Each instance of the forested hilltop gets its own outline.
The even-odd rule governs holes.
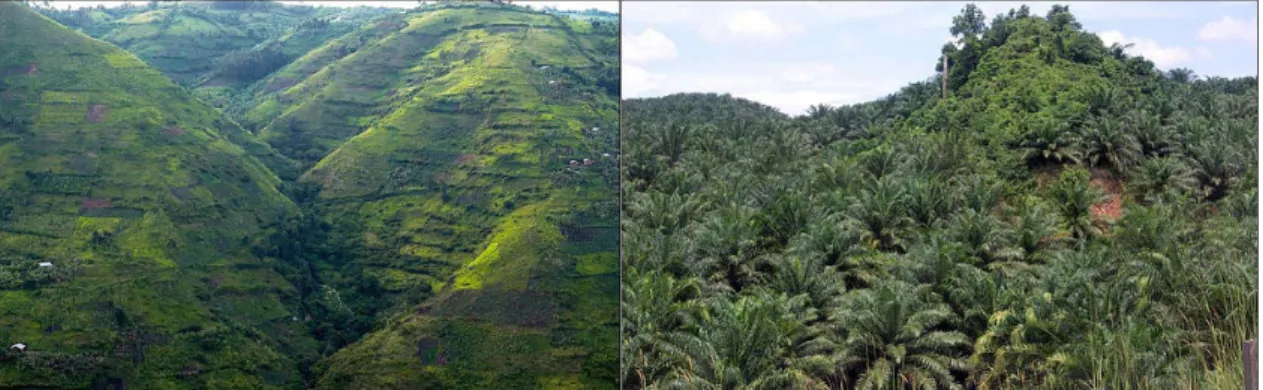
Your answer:
[[[1056,389],[1243,388],[1241,342],[1256,337],[1257,267],[1257,78],[1198,78],[1185,68],[1163,71],[1084,30],[1066,6],[1054,6],[1046,16],[1031,15],[1025,6],[994,17],[989,24],[972,4],[957,17],[951,32],[964,44],[942,48],[948,58],[947,97],[942,97],[940,75],[908,86],[882,100],[841,107],[817,106],[792,119],[767,106],[726,95],[682,94],[623,102],[622,342],[623,388],[762,389]]]
[[[269,2],[155,2],[117,8],[54,10],[5,1],[0,4],[0,343],[0,389],[361,389],[474,388],[606,389],[617,388],[617,239],[618,23],[607,15],[574,17],[495,2],[445,2],[403,9],[293,7]]]

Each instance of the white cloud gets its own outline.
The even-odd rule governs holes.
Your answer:
[[[639,63],[662,60],[671,60],[677,58],[676,44],[664,34],[652,28],[648,28],[638,35],[631,35],[624,37],[623,42],[622,58],[624,62],[633,63]]]
[[[719,42],[742,41],[747,40],[759,42],[768,42],[780,40],[803,32],[804,28],[800,25],[789,21],[779,22],[773,20],[762,11],[752,10],[746,10],[730,14],[719,23],[706,23],[701,30],[702,36],[709,40]]]
[[[1238,41],[1254,43],[1257,39],[1257,21],[1246,22],[1240,21],[1228,16],[1226,16],[1219,20],[1208,23],[1199,30],[1198,35],[1199,39],[1206,41]]]
[[[837,74],[835,67],[827,63],[819,62],[805,62],[803,63],[788,63],[777,66],[779,69],[778,75],[783,82],[799,84],[817,82],[832,78]]]
[[[621,65],[621,91],[624,96],[631,97],[638,97],[649,96],[648,92],[656,90],[660,87],[665,80],[665,76],[654,74],[638,66],[627,64]]]
[[[1151,61],[1159,68],[1171,68],[1189,61],[1193,58],[1189,49],[1177,46],[1162,46],[1156,41],[1151,39],[1135,37],[1128,37],[1116,30],[1101,32],[1097,34],[1106,46],[1116,43],[1133,45],[1127,52],[1140,55]]]
[[[1198,58],[1205,60],[1209,60],[1214,58],[1213,54],[1208,48],[1204,47],[1196,47],[1195,52]]]

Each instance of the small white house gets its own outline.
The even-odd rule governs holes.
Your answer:
[[[548,83],[549,85],[553,85],[557,82],[554,80],[549,80]]]
[[[550,69],[550,66],[546,65],[538,67],[541,70],[546,70]]]
[[[16,343],[11,346],[10,349],[19,352],[24,352],[26,348],[27,350],[27,345],[23,343]]]
[[[609,153],[603,153],[602,156],[605,157],[611,157],[611,154]]]
[[[53,263],[49,262],[41,262],[37,265],[42,268],[45,267],[53,267]]]
[[[600,128],[598,127],[594,127],[590,130],[593,132],[599,132]]]

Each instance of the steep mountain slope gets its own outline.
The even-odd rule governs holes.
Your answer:
[[[344,243],[343,252],[316,259],[317,280],[346,296],[376,294],[399,307],[379,313],[384,328],[341,350],[318,366],[320,388],[415,388],[419,386],[613,388],[616,363],[617,209],[613,201],[616,164],[617,94],[617,33],[613,23],[601,27],[514,7],[469,4],[440,6],[390,19],[332,42],[277,74],[305,73],[322,63],[328,63],[276,98],[278,117],[260,133],[283,150],[313,152],[289,154],[314,165],[299,181],[319,190],[312,207],[332,228],[330,241]],[[348,55],[327,55],[353,40],[359,49]],[[362,280],[374,280],[374,288],[359,286]],[[418,310],[415,302],[433,295]]]
[[[442,79],[502,77],[494,74],[460,74],[449,76],[456,65],[468,63],[486,50],[484,40],[515,34],[510,38],[522,44],[562,47],[573,41],[579,50],[616,49],[608,40],[577,39],[557,29],[569,29],[567,22],[546,14],[505,8],[494,13],[490,7],[476,6],[467,9],[481,10],[467,15],[447,16],[446,11],[433,13],[433,19],[417,18],[415,14],[389,16],[369,24],[357,31],[332,41],[288,65],[255,86],[253,108],[242,116],[247,128],[259,128],[258,134],[287,156],[313,165],[339,145],[367,128],[413,96],[440,93],[455,95],[460,92],[420,87]],[[558,59],[551,63],[543,57],[528,59],[539,68],[531,77],[548,77],[542,81],[594,83],[596,78],[618,80],[607,73],[613,67],[571,68],[566,65],[586,66],[581,55],[554,48],[550,54]],[[488,69],[503,66],[503,62],[516,59],[492,58],[485,63],[471,64],[469,69]],[[437,103],[455,108],[459,102],[453,98]],[[443,39],[453,33],[463,33],[459,40]],[[489,36],[475,36],[477,31],[487,31]],[[506,90],[497,93],[515,94],[519,91]],[[606,22],[606,30],[615,26]]]
[[[315,353],[311,339],[285,303],[298,297],[292,286],[249,249],[268,225],[298,210],[277,188],[281,181],[253,155],[279,157],[226,117],[201,102],[127,52],[65,28],[17,3],[0,3],[0,177],[0,342],[26,344],[25,352],[4,351],[0,357],[0,388],[86,388],[94,384],[136,388],[295,388],[303,386],[297,360]]]
[[[304,6],[283,5],[269,1],[251,2],[214,1],[210,2],[163,2],[150,5],[134,5],[114,8],[62,10],[39,8],[40,12],[68,26],[128,50],[178,83],[192,89],[195,95],[216,107],[227,110],[235,107],[239,93],[253,82],[331,39],[353,30],[368,20],[397,11],[367,7],[347,8],[335,7],[319,8]]]

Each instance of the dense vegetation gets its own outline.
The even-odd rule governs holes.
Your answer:
[[[952,32],[963,45],[943,47],[949,62],[947,97],[941,96],[939,77],[912,84],[883,100],[842,107],[817,106],[793,119],[765,106],[725,95],[687,94],[624,101],[622,347],[624,388],[769,389],[1243,388],[1240,342],[1256,337],[1257,79],[1198,78],[1185,68],[1163,72],[1084,31],[1066,6],[1056,6],[1045,16],[1030,15],[1026,6],[995,17],[989,25],[972,4],[956,17]]]
[[[275,219],[298,210],[278,189],[282,182],[247,150],[276,154],[216,110],[198,100],[129,53],[64,28],[15,2],[0,4],[0,142],[0,336],[6,350],[0,353],[0,388],[86,388],[116,381],[137,387],[290,388],[303,385],[296,358],[314,352],[314,342],[286,303],[298,297],[294,287],[273,270],[273,261],[257,257],[248,249]],[[25,343],[28,351],[12,354],[9,345]]]
[[[26,351],[0,354],[0,388],[411,388],[614,388],[617,379],[617,203],[617,22],[595,16],[586,20],[493,3],[430,4],[410,10],[318,9],[263,3],[155,3],[71,12],[37,9],[53,21],[18,3],[0,4],[0,206],[0,342],[28,344]]]
[[[596,81],[612,67],[617,76],[617,45],[601,44],[617,38],[616,24],[597,29],[592,24],[516,8],[461,4],[404,16],[403,24],[384,18],[372,28],[391,22],[397,32],[365,42],[355,53],[330,63],[275,99],[283,113],[259,133],[281,151],[336,147],[299,178],[298,183],[319,188],[310,208],[323,217],[339,255],[308,258],[318,280],[342,292],[373,279],[382,295],[395,309],[352,308],[356,314],[376,319],[381,328],[318,364],[318,388],[554,388],[615,388],[617,359],[617,205],[615,200],[618,99]],[[358,118],[366,130],[346,132],[346,116]],[[335,122],[325,118],[333,110],[352,112]],[[359,330],[348,327],[344,339],[356,340]],[[340,41],[317,50],[332,50]]]
[[[397,11],[381,8],[359,7],[354,8],[289,6],[268,1],[246,2],[204,2],[150,1],[124,4],[118,7],[79,8],[58,10],[52,7],[35,7],[39,12],[66,26],[118,46],[134,54],[179,84],[191,89],[195,96],[225,111],[240,111],[246,102],[242,94],[251,83],[330,40],[341,36],[380,16]]]

